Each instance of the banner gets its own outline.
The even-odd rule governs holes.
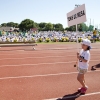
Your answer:
[[[72,26],[78,24],[85,22],[86,22],[86,15],[85,4],[84,4],[80,6],[71,11],[72,12],[67,13],[67,18],[68,26]]]

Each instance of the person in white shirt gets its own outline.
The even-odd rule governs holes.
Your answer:
[[[88,89],[88,88],[85,83],[85,79],[84,76],[85,74],[88,70],[90,58],[90,54],[91,44],[90,40],[86,39],[83,39],[82,46],[82,51],[81,49],[80,53],[77,53],[78,63],[78,69],[79,73],[78,74],[77,79],[80,83],[82,86],[82,88],[79,88],[78,91],[79,91],[83,94],[85,94],[87,89]]]

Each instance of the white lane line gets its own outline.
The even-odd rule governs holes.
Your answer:
[[[14,55],[19,54],[24,55],[25,54],[26,55],[38,53],[38,52],[44,54],[48,54],[48,52],[43,53],[45,52],[43,51],[39,52],[41,51],[36,52],[38,51],[34,52],[36,51],[32,52],[25,53],[28,51],[23,51],[23,53],[19,53],[19,50],[18,52],[16,51],[10,52],[9,54],[5,54],[3,50],[3,53],[0,51],[1,52],[0,55]],[[61,52],[58,51],[53,53],[55,54],[60,53],[60,54],[64,54],[65,52],[65,54],[70,52],[73,53],[78,52],[76,51],[71,50],[69,51],[62,51],[64,52],[60,51]],[[99,53],[95,55],[99,55],[100,53],[98,52]],[[50,51],[49,53],[51,53]],[[15,54],[15,52],[16,52],[16,53]]]
[[[65,97],[61,97],[49,99],[43,99],[46,100],[57,100],[58,98],[62,99],[66,100],[64,99],[69,99],[74,98],[80,96],[80,97],[84,97],[89,96],[96,95],[100,94],[100,92],[92,92],[94,93],[90,93],[83,95],[77,94],[79,95]]]
[[[66,56],[46,56],[42,57],[44,56],[36,57],[28,57],[16,58],[6,58],[0,59],[1,60],[10,60],[15,59],[13,60],[19,59],[17,60],[23,59],[27,59],[40,58],[55,58],[53,57],[57,58],[62,57],[62,58],[66,57],[73,56],[73,57],[77,55],[68,55]],[[95,56],[100,56],[100,55],[96,55],[95,53]],[[93,56],[93,55],[94,54],[90,55]],[[91,56],[91,58],[92,58],[92,57]]]
[[[25,64],[13,65],[1,65],[0,67],[13,66],[30,66],[41,65],[45,65],[50,64],[48,65],[56,64],[60,64],[69,63],[73,63],[77,61],[70,61],[68,62],[60,62],[48,63],[44,63],[32,64]]]
[[[27,78],[31,78],[44,77],[55,76],[64,75],[77,74],[79,72],[72,72],[68,73],[63,73],[51,74],[38,75],[25,76],[21,76],[11,77],[1,77],[0,80],[10,79],[14,79]],[[95,70],[97,71],[88,71],[88,73],[99,72],[100,72],[100,70]]]
[[[21,53],[17,52],[17,54],[25,55],[23,54],[28,55],[29,54],[33,55],[37,53],[38,52],[33,52],[25,53],[27,52]],[[58,52],[52,52],[53,55],[54,54],[59,54],[57,53],[61,54],[68,53],[68,52],[75,53],[72,51],[60,52],[56,51]],[[0,53],[0,55],[16,55],[16,52],[12,52],[8,54],[4,54],[4,52],[2,53]],[[42,54],[48,54],[49,53],[50,55],[51,52],[50,51],[45,53],[43,51]],[[41,53],[40,51],[39,53]],[[76,52],[77,52],[77,51],[76,50]]]
[[[83,95],[81,96],[88,96],[98,94],[100,94],[100,92],[93,92],[95,93],[91,93]]]
[[[77,56],[75,55],[69,55],[65,56],[50,56],[38,57],[30,57],[18,58],[6,58],[0,59],[1,60],[7,60],[16,59],[20,59],[18,60],[22,59],[26,59],[39,58],[55,58],[53,57],[57,58],[61,57],[65,58],[63,57],[73,56]]]
[[[21,64],[17,65],[19,64],[15,65],[0,65],[0,68],[4,67],[8,67],[21,66],[21,67],[24,66],[33,66],[42,65],[46,65],[59,64],[65,64],[70,63],[68,64],[73,63],[75,63],[77,61],[70,61],[66,62],[58,62],[48,63],[44,63],[32,64]],[[91,62],[95,62],[100,61],[100,60],[91,60]]]

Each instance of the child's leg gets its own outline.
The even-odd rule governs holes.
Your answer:
[[[85,84],[85,78],[84,78],[83,82],[84,81]],[[85,77],[85,74],[84,76]]]
[[[84,89],[86,85],[85,84],[84,74],[78,74],[77,79],[81,84],[83,88],[84,86]]]

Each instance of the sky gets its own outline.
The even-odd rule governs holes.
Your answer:
[[[64,27],[67,27],[67,19],[66,14],[75,8],[75,4],[79,4],[80,5],[85,4],[86,8],[86,12],[87,20],[86,24],[88,25],[90,24],[90,20],[91,18],[91,23],[93,26],[93,19],[94,21],[94,26],[99,28],[100,30],[100,0],[92,0],[94,1],[90,0],[1,0],[0,3],[0,24],[10,22],[14,22],[19,23],[23,20],[27,18],[33,20],[33,21],[38,23],[42,22],[46,22],[46,23],[50,22],[56,24],[54,23],[59,23],[63,24]]]

